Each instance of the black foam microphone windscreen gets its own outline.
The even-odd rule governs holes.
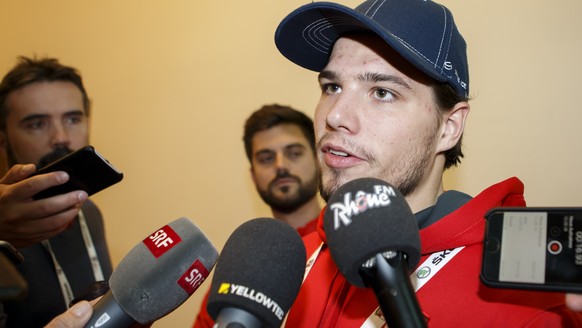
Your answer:
[[[258,218],[246,222],[237,228],[228,239],[222,251],[216,266],[208,300],[207,311],[218,324],[221,311],[227,309],[237,309],[249,314],[260,321],[260,327],[280,327],[285,315],[296,298],[300,288],[304,274],[306,258],[306,250],[298,233],[287,224],[275,219],[267,218]],[[235,327],[246,326],[239,323]]]
[[[367,287],[359,272],[363,264],[380,253],[388,251],[399,251],[406,254],[409,267],[414,268],[420,260],[420,240],[417,222],[403,195],[395,188],[383,180],[372,178],[360,178],[346,183],[336,190],[329,199],[324,217],[324,229],[332,258],[346,279],[352,284],[359,287]]]
[[[96,304],[93,316],[86,327],[90,327],[97,323],[101,327],[127,327],[136,322],[142,324],[150,323],[161,318],[174,310],[190,297],[208,276],[218,258],[218,252],[201,230],[187,218],[180,218],[157,230],[147,237],[133,248],[121,261],[117,266],[109,279],[110,291]],[[110,308],[123,310],[116,312]]]

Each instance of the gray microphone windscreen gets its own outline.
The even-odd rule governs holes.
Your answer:
[[[221,310],[225,308],[234,308],[243,310],[255,316],[262,323],[263,327],[280,327],[284,317],[297,296],[301,285],[305,269],[306,251],[299,234],[287,224],[276,219],[266,218],[258,218],[246,222],[237,228],[229,238],[223,248],[214,273],[207,306],[208,312],[215,321]]]
[[[152,322],[168,314],[181,305],[196,290],[209,274],[218,258],[218,252],[199,228],[187,218],[180,218],[157,230],[134,247],[121,261],[115,269],[109,281],[110,289],[116,301],[123,310],[138,323],[143,324]]]
[[[352,284],[359,287],[367,287],[359,273],[361,266],[377,254],[387,251],[399,251],[406,254],[409,267],[414,268],[420,259],[420,239],[417,221],[403,195],[395,188],[386,182],[376,178],[360,178],[344,184],[333,193],[328,202],[324,215],[324,227],[330,252],[334,261],[347,280]]]

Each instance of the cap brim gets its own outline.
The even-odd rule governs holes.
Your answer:
[[[339,4],[327,2],[317,2],[305,5],[297,9],[284,18],[277,28],[275,35],[275,43],[280,52],[291,61],[307,69],[319,72],[327,65],[333,46],[341,35],[352,32],[371,32],[378,35],[384,40],[397,52],[413,65],[429,76],[441,82],[447,81],[444,77],[436,71],[435,67],[430,65],[408,46],[400,41],[388,31],[369,17],[350,8]]]

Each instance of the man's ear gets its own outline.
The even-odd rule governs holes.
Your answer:
[[[459,102],[443,116],[443,124],[441,136],[438,142],[437,152],[444,152],[454,147],[459,141],[463,134],[466,120],[470,110],[470,106],[468,102]]]

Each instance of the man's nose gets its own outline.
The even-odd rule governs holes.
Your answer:
[[[276,154],[276,158],[275,163],[277,170],[279,170],[286,167],[286,161],[283,155],[284,154]]]
[[[346,92],[342,96],[338,97],[335,101],[328,104],[325,113],[324,111],[326,125],[333,130],[338,131],[344,130],[353,133],[357,132],[360,127],[359,121],[356,114],[355,114],[358,102],[354,95],[351,95]]]
[[[70,142],[69,137],[69,136],[66,130],[62,125],[63,124],[53,124],[51,134],[51,144],[53,147],[58,146],[68,146]]]

